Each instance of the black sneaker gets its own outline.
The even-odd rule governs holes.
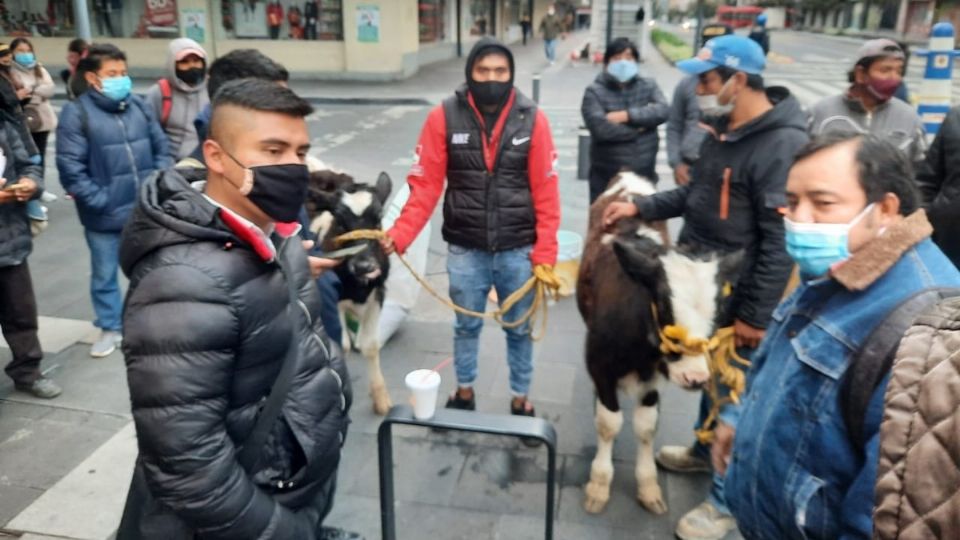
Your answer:
[[[365,540],[365,537],[356,532],[346,531],[343,529],[334,527],[322,526],[317,537],[318,540]]]
[[[54,399],[62,393],[62,389],[52,380],[45,377],[41,377],[32,383],[15,384],[16,389],[42,399]]]

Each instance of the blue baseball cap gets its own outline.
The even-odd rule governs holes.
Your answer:
[[[756,42],[746,37],[735,35],[726,35],[709,40],[694,58],[679,62],[675,65],[683,71],[690,74],[698,75],[720,67],[725,67],[751,74],[760,74],[765,68],[766,59],[762,49]]]

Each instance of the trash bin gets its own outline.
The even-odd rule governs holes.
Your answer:
[[[558,254],[555,272],[561,283],[559,294],[565,297],[573,295],[578,277],[580,260],[583,248],[583,240],[580,234],[565,230],[559,230],[557,234],[558,244]]]
[[[581,127],[578,133],[578,147],[577,178],[580,180],[588,180],[590,167],[590,142],[591,140],[589,130]]]

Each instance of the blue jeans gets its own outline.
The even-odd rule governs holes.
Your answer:
[[[450,283],[449,292],[452,301],[458,305],[474,311],[485,311],[489,289],[494,286],[501,302],[524,284],[532,275],[532,265],[530,260],[531,246],[499,252],[470,249],[450,244],[448,251],[447,267]],[[479,336],[485,321],[481,319],[457,313],[454,328],[454,360],[459,387],[471,387],[476,380],[477,371]],[[528,322],[516,328],[505,329],[507,344],[507,359],[510,370],[510,389],[513,396],[524,396],[528,394],[533,372],[533,348]],[[531,292],[503,317],[506,322],[514,321],[531,307],[533,297]]]
[[[554,62],[556,58],[556,50],[557,38],[544,41],[546,57],[549,62]]]
[[[730,515],[731,513],[726,503],[724,493],[724,477],[715,472],[712,476],[712,486],[707,501],[714,505],[723,514]],[[694,427],[695,430],[699,430],[709,415],[713,402],[705,391],[702,394],[698,417]],[[695,454],[709,461],[711,450],[710,445],[705,445],[696,440],[693,447]],[[741,357],[749,361],[755,349],[741,347],[736,350]],[[719,393],[721,397],[726,397],[729,393],[729,388],[721,385]]]
[[[92,301],[96,318],[94,325],[102,330],[120,332],[122,328],[122,321],[123,301],[118,282],[118,277],[120,233],[107,233],[92,231],[85,228],[84,235],[90,250],[92,275],[90,289]]]
[[[342,344],[342,329],[339,314],[338,304],[341,295],[342,285],[337,275],[332,269],[322,273],[316,281],[321,297],[321,307],[320,318],[323,323],[324,328],[329,338],[339,346]],[[318,253],[317,256],[322,256],[322,253]]]

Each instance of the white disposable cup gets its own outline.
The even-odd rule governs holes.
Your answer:
[[[441,377],[436,371],[425,369],[420,369],[410,372],[405,378],[406,385],[411,391],[413,400],[414,414],[415,418],[422,420],[431,418],[435,413]]]

